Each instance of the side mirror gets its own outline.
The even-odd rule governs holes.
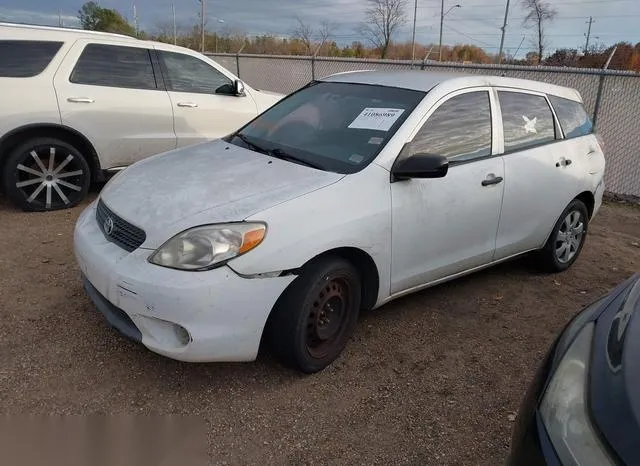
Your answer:
[[[245,88],[244,84],[241,80],[237,79],[234,82],[234,94],[237,96],[245,96]]]
[[[417,153],[407,157],[399,158],[394,164],[391,171],[394,181],[413,179],[411,178],[441,178],[447,175],[449,166],[449,162],[446,157],[439,155],[421,153]]]

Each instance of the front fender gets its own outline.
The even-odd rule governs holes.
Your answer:
[[[361,172],[346,176],[339,182],[263,211],[250,217],[248,221],[265,221],[268,226],[266,238],[255,250],[229,262],[229,267],[243,275],[258,275],[297,269],[324,252],[345,247],[359,249],[367,253],[376,264],[380,281],[379,299],[388,296],[390,279],[391,249],[391,221],[389,172],[372,163]]]

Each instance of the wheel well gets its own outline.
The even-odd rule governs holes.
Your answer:
[[[102,181],[103,175],[97,153],[92,145],[83,135],[72,129],[64,126],[56,125],[30,125],[15,130],[4,136],[0,141],[0,175],[4,164],[1,162],[7,154],[14,148],[20,144],[32,138],[45,137],[57,138],[74,146],[85,156],[91,170],[92,181]]]
[[[336,256],[344,259],[350,262],[356,269],[359,273],[362,283],[362,290],[361,307],[364,309],[371,309],[376,304],[379,288],[379,275],[376,264],[370,255],[360,249],[352,247],[343,247],[329,250],[315,257],[306,263],[301,269],[303,269],[310,263],[322,258],[329,256]]]
[[[583,202],[587,208],[588,212],[589,218],[591,218],[593,214],[595,206],[595,199],[593,193],[589,192],[590,191],[585,191],[580,194],[574,198]]]

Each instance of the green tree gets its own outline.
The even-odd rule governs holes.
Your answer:
[[[100,7],[95,1],[89,1],[83,5],[79,11],[78,16],[83,29],[123,34],[135,36],[135,29],[117,10]]]

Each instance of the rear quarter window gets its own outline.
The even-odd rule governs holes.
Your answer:
[[[579,102],[555,96],[549,95],[549,99],[556,113],[566,139],[582,136],[593,133],[593,124],[583,105]]]
[[[41,41],[9,40],[0,40],[0,77],[23,78],[32,77],[38,75],[43,72],[63,45],[63,42]]]

